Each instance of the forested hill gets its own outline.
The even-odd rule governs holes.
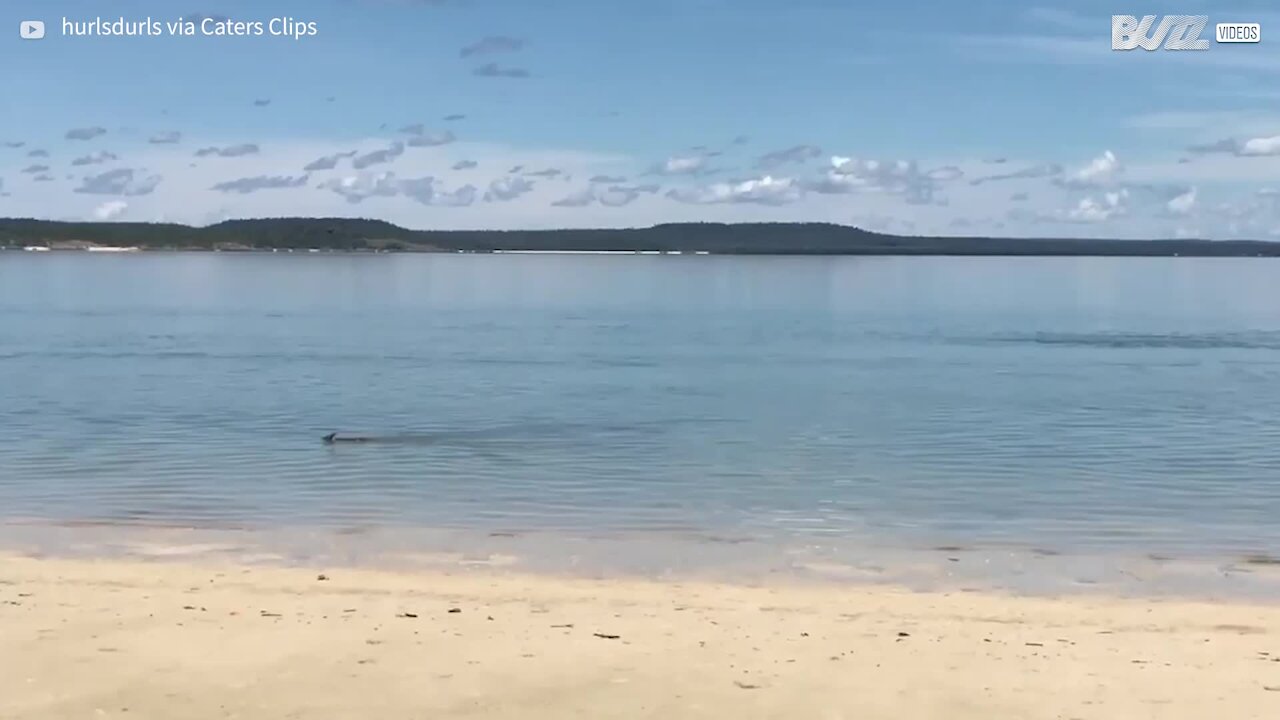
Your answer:
[[[718,254],[935,255],[1180,256],[1280,256],[1280,243],[1253,241],[1042,239],[970,237],[919,237],[882,234],[847,226],[816,223],[763,223],[741,224],[698,223],[666,224],[645,228],[615,229],[488,231],[415,231],[377,220],[329,218],[238,219],[200,228],[176,224],[65,222],[23,219],[0,219],[0,247],[17,248],[38,246],[67,250],[95,246],[134,247],[153,250],[236,250],[309,249],[355,251],[622,251],[707,252]]]

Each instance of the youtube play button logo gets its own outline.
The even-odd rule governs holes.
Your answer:
[[[20,35],[22,39],[35,40],[44,38],[45,34],[45,26],[43,21],[29,20],[20,22]]]

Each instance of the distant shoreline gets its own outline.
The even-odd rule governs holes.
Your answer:
[[[378,220],[335,218],[290,218],[234,220],[199,228],[180,224],[67,222],[27,219],[0,218],[0,247],[6,250],[120,252],[149,251],[429,253],[546,253],[683,255],[958,256],[1118,257],[1280,257],[1280,242],[1245,240],[1219,240],[948,237],[906,236],[877,233],[850,226],[816,223],[685,223],[626,229],[513,230],[411,230]]]
[[[1280,258],[1280,253],[1219,252],[1215,253],[1071,252],[889,252],[863,251],[839,252],[768,252],[653,251],[631,250],[416,250],[248,248],[242,249],[160,247],[101,247],[68,249],[64,248],[0,246],[0,253],[69,255],[76,254],[109,255],[191,255],[214,254],[255,255],[454,255],[607,256],[680,257],[912,257],[1063,258],[1096,258],[1271,259]]]

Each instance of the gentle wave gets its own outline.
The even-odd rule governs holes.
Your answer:
[[[1084,279],[1113,293],[1083,294],[1076,264],[1058,262],[799,261],[780,264],[718,260],[678,274],[625,261],[471,262],[468,284],[449,284],[427,258],[394,258],[376,266],[403,273],[395,289],[365,264],[336,279],[312,262],[262,271],[251,257],[193,290],[164,273],[165,259],[148,276],[128,262],[85,269],[71,256],[19,272],[0,272],[0,508],[7,514],[56,519],[267,528],[436,527],[562,531],[576,535],[683,528],[713,536],[916,546],[1008,541],[1046,547],[1234,553],[1280,547],[1280,292],[1269,275],[1250,275],[1231,263],[1099,263],[1109,274]],[[382,442],[327,447],[320,439],[328,432],[368,433]],[[228,269],[218,258],[187,258],[187,270]],[[49,287],[59,287],[62,311],[47,310]],[[1186,303],[1170,305],[1168,289],[1176,278]],[[331,296],[337,282],[350,283],[340,304]]]
[[[1280,350],[1280,332],[1214,333],[1172,333],[1100,332],[1090,333],[1044,332],[1003,334],[977,338],[963,338],[961,342],[1001,344],[1024,344],[1109,349],[1183,349],[1204,350],[1227,349],[1264,350]]]

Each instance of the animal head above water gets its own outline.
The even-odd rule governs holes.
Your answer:
[[[384,441],[388,439],[394,440],[395,436],[387,436],[386,438],[379,436],[344,434],[336,432],[332,432],[327,435],[323,436],[322,440],[327,444],[342,443],[357,443],[372,442],[376,440],[380,440]]]

